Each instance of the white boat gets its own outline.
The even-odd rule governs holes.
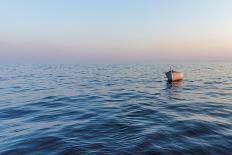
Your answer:
[[[169,69],[171,70],[165,73],[168,80],[170,82],[183,80],[184,76],[185,75],[181,72],[175,71],[171,69]]]

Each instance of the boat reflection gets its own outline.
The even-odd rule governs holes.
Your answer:
[[[183,85],[183,81],[182,80],[180,81],[171,82],[167,81],[166,89],[177,88],[182,86]]]
[[[182,91],[183,81],[177,81],[173,82],[167,82],[166,87],[166,96],[170,101],[170,99],[175,100],[185,100],[185,99],[184,95]]]

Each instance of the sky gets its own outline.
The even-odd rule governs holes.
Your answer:
[[[191,61],[195,62],[202,61],[232,61],[232,0],[19,0],[0,0],[0,62],[7,63],[70,63],[121,63],[128,62],[132,63],[143,62],[178,62]]]

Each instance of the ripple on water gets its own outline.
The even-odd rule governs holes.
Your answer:
[[[0,154],[6,155],[23,154],[121,154],[178,154],[232,154],[232,89],[230,81],[232,65],[224,64],[218,64],[176,65],[186,73],[186,80],[175,83],[167,83],[162,74],[167,68],[165,65],[152,65],[36,65],[0,66],[0,95],[0,118],[1,122],[0,129]]]

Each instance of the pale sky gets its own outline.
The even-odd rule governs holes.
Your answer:
[[[67,62],[80,63],[115,62],[157,62],[180,61],[232,61],[232,0],[0,0],[0,61],[8,63],[33,62],[48,62],[63,63]]]

